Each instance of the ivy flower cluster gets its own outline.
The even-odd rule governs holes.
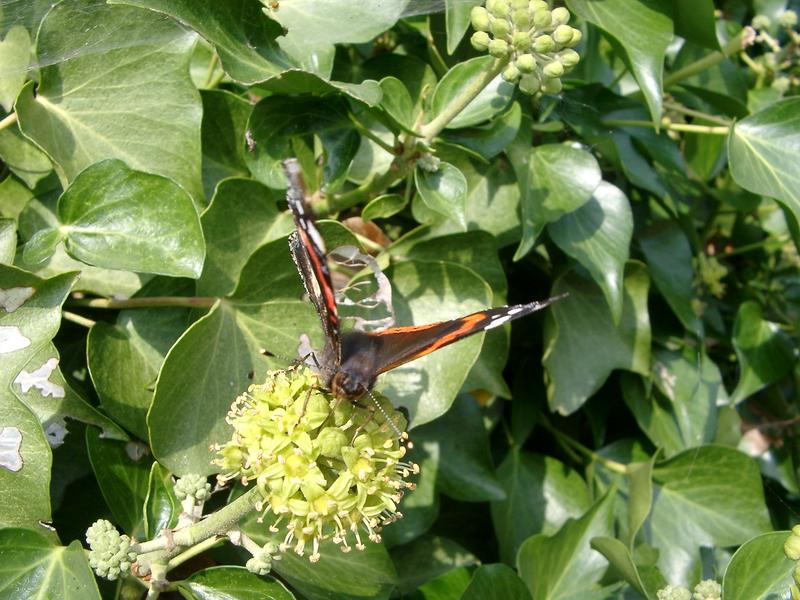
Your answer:
[[[364,405],[339,400],[321,389],[318,376],[309,369],[300,367],[284,371],[270,372],[264,385],[254,385],[234,402],[226,420],[235,430],[230,442],[215,448],[219,457],[213,462],[221,468],[220,482],[237,479],[245,485],[256,484],[260,498],[257,507],[261,512],[259,523],[268,520],[270,532],[284,534],[277,550],[284,552],[290,549],[302,557],[310,547],[309,560],[315,562],[320,559],[320,543],[329,538],[346,553],[353,547],[364,549],[363,537],[379,543],[381,528],[402,516],[397,507],[405,491],[414,488],[408,477],[419,472],[417,465],[403,461],[406,449],[394,433],[406,429],[405,418],[383,397],[365,398]]]
[[[784,10],[774,21],[764,14],[758,14],[750,21],[753,32],[749,41],[760,45],[759,52],[753,56],[743,53],[741,57],[757,77],[756,87],[761,88],[766,82],[782,95],[786,95],[800,84],[800,76],[797,69],[800,64],[800,33],[797,29],[798,15],[794,10]]]
[[[486,52],[499,59],[510,59],[501,76],[509,82],[518,84],[519,89],[526,94],[558,94],[562,88],[561,78],[579,63],[580,56],[573,48],[580,42],[582,35],[580,31],[568,25],[570,14],[566,8],[560,7],[551,10],[548,3],[543,0],[487,0],[485,7],[474,7],[471,12],[471,23],[475,31],[470,40],[475,49]]]
[[[721,600],[722,589],[720,584],[712,579],[702,581],[695,586],[693,592],[681,586],[676,586],[668,585],[657,592],[656,596],[658,600]]]
[[[136,558],[136,553],[130,550],[131,540],[127,535],[120,534],[108,520],[100,519],[91,525],[86,533],[86,539],[90,549],[88,556],[90,566],[98,575],[109,580],[114,580],[128,572],[132,563]]]

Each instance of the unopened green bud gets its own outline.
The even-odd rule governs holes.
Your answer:
[[[798,16],[796,12],[792,10],[786,10],[779,16],[778,21],[781,27],[789,29],[793,28],[798,22]]]
[[[481,31],[485,32],[489,31],[491,20],[488,11],[482,7],[477,6],[472,8],[470,16],[472,27],[477,31]]]
[[[529,4],[529,0],[511,0],[511,8],[515,10],[520,9],[527,9]]]
[[[512,14],[511,19],[513,23],[518,30],[529,30],[531,23],[531,19],[530,14],[527,9],[516,9]]]
[[[563,85],[560,79],[556,78],[551,79],[546,79],[542,84],[541,89],[543,93],[548,94],[557,94],[561,92]]]
[[[514,63],[510,63],[502,72],[502,78],[506,81],[510,83],[516,83],[519,79],[521,75],[520,71]]]
[[[536,10],[533,14],[533,23],[537,29],[543,29],[547,28],[551,25],[552,21],[552,12],[545,8]]]
[[[800,563],[797,563],[793,572],[793,578],[796,584],[800,586]]]
[[[320,449],[320,453],[324,456],[331,458],[337,458],[341,457],[341,448],[347,445],[349,441],[347,436],[344,431],[337,427],[326,427],[320,431],[318,438]]]
[[[560,25],[565,24],[569,21],[570,17],[570,13],[566,8],[562,7],[557,8],[553,9],[552,14],[553,25]]]
[[[787,77],[778,77],[772,81],[771,86],[774,89],[778,90],[781,94],[785,94],[791,86],[791,80]]]
[[[580,55],[575,51],[571,49],[566,49],[559,53],[558,58],[559,62],[568,70],[572,68],[577,65],[580,60]]]
[[[518,56],[515,63],[519,70],[523,73],[531,73],[535,70],[536,64],[535,58],[530,54],[523,54]]]
[[[508,0],[487,0],[486,4],[486,8],[491,15],[498,18],[506,18],[510,13],[511,8]]]
[[[561,77],[564,73],[564,66],[558,60],[554,60],[544,66],[542,70],[543,75],[548,78],[557,78]]]
[[[546,34],[536,37],[533,42],[533,50],[538,53],[542,54],[546,54],[552,51],[555,45],[555,43],[552,37]]]
[[[549,4],[544,0],[530,0],[529,5],[529,10],[532,14],[538,10],[544,9],[549,11]]]
[[[503,38],[507,36],[510,30],[510,25],[507,20],[498,18],[493,21],[491,25],[491,30],[496,38]]]
[[[512,38],[512,43],[517,50],[525,51],[531,48],[531,39],[529,34],[526,32],[517,31]]]
[[[570,41],[566,45],[569,47],[574,47],[581,41],[582,37],[582,32],[578,29],[572,27],[572,37]]]
[[[518,86],[521,92],[526,93],[524,94],[532,95],[539,91],[540,87],[540,81],[538,77],[534,74],[529,74],[527,75],[523,75],[520,80]]]
[[[771,23],[769,17],[765,15],[759,14],[753,18],[751,23],[752,27],[758,31],[768,29]]]
[[[784,552],[787,557],[791,560],[796,561],[800,560],[800,538],[794,534],[791,534],[786,540],[784,544]]]
[[[656,596],[658,600],[691,600],[691,593],[688,589],[681,586],[677,586],[667,585],[667,586],[657,591]]]
[[[708,579],[702,581],[695,586],[692,596],[692,600],[720,600],[722,591],[721,586],[719,583],[712,579]]]
[[[475,49],[479,51],[483,51],[487,50],[491,40],[490,36],[486,32],[482,31],[477,31],[470,37],[471,44]]]
[[[488,48],[489,54],[497,58],[507,58],[510,51],[508,43],[506,41],[499,39],[494,39],[489,43]]]
[[[573,34],[573,28],[568,25],[559,25],[552,34],[553,39],[558,43],[564,45],[568,44],[572,40]]]

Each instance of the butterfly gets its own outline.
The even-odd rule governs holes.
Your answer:
[[[324,242],[315,224],[313,214],[308,204],[300,165],[296,159],[286,159],[282,164],[288,182],[287,201],[294,218],[296,229],[289,237],[290,251],[306,290],[319,315],[326,342],[321,353],[315,357],[322,377],[322,384],[337,397],[356,401],[371,391],[379,375],[474,334],[501,326],[510,321],[543,309],[563,296],[558,296],[542,301],[488,309],[457,318],[423,325],[392,327],[378,331],[366,332],[355,330],[342,332]]]

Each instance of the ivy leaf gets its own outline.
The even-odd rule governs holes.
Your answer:
[[[0,104],[7,113],[11,112],[18,93],[26,80],[26,73],[31,55],[31,38],[26,28],[21,25],[14,25],[5,33],[5,37],[0,42]]]
[[[715,8],[712,0],[678,0],[675,5],[675,34],[711,50],[719,50],[719,44],[716,34],[716,28],[714,12]]]
[[[741,304],[736,316],[732,340],[740,367],[740,378],[730,400],[736,404],[767,386],[780,380],[792,370],[796,362],[794,344],[789,336],[778,324],[763,319],[761,306],[752,300]]]
[[[206,600],[228,598],[235,598],[239,600],[293,600],[295,597],[281,582],[270,576],[258,576],[243,567],[231,566],[218,566],[197,571],[179,582],[177,586],[183,596],[188,600]]]
[[[553,537],[541,534],[530,537],[521,546],[516,558],[518,571],[533,598],[580,597],[592,590],[609,565],[604,557],[590,548],[590,539],[600,536],[610,536],[613,532],[613,511],[615,494],[609,493],[597,501],[592,508],[577,520],[568,520]]]
[[[509,566],[502,564],[489,564],[480,566],[475,572],[468,586],[461,596],[461,600],[530,600],[531,596],[520,577]]]
[[[523,235],[513,259],[518,261],[531,250],[545,226],[578,209],[590,200],[601,181],[600,168],[595,158],[588,151],[561,144],[545,144],[530,151],[528,169],[522,172],[515,166],[522,193],[522,217]]]
[[[747,190],[775,198],[789,208],[796,219],[800,219],[800,175],[792,158],[800,151],[800,98],[788,98],[736,123],[729,138],[728,147],[730,170],[735,181]]]
[[[145,535],[147,539],[152,539],[165,529],[170,529],[175,527],[182,509],[180,502],[176,497],[174,491],[174,483],[171,473],[158,463],[154,461],[151,465],[147,490],[147,494],[144,501],[144,510],[143,515]]]
[[[446,130],[441,134],[441,143],[458,146],[460,149],[469,151],[475,154],[484,161],[489,161],[504,151],[517,135],[522,119],[522,111],[519,103],[513,102],[506,112],[485,124],[469,128]]]
[[[393,549],[392,556],[398,572],[398,586],[402,594],[407,595],[417,590],[420,586],[456,569],[479,564],[479,559],[457,543],[449,539],[436,536],[424,536],[406,545]],[[464,583],[456,589],[463,590],[469,582],[469,573],[465,572],[466,577],[458,577],[458,580]],[[452,589],[454,582],[449,582],[444,588]]]
[[[648,586],[649,581],[641,575],[639,566],[635,562],[630,550],[622,541],[609,537],[599,536],[591,540],[591,547],[601,553],[622,576],[625,580],[631,586],[645,598],[651,600],[656,598],[656,592],[667,584],[662,580],[657,586]]]
[[[22,89],[16,105],[21,131],[44,150],[56,164],[64,187],[89,165],[108,158],[124,160],[132,169],[158,174],[173,179],[198,202],[202,200],[200,134],[202,109],[199,96],[188,74],[188,60],[194,41],[193,35],[170,21],[150,12],[128,7],[108,6],[98,0],[81,0],[58,5],[48,12],[37,35],[37,56],[71,56],[69,60],[40,68],[40,81],[35,95],[32,81]],[[125,37],[127,43],[108,48],[108,37]],[[102,52],[74,52],[79,48],[105,48]]]
[[[658,0],[637,0],[633,2],[626,0],[607,0],[599,3],[588,0],[568,0],[567,5],[577,16],[596,25],[607,33],[615,43],[621,47],[626,62],[637,81],[647,102],[653,122],[660,122],[662,110],[662,75],[665,52],[673,36],[671,11],[669,6]]]
[[[674,584],[688,585],[699,559],[698,546],[723,547],[741,545],[752,537],[771,530],[758,464],[753,459],[731,448],[708,445],[685,451],[666,461],[657,464],[653,472],[654,487],[653,506],[647,523],[644,529],[646,542],[660,550],[658,565],[667,580]]]
[[[566,253],[571,256],[587,269],[595,281],[602,289],[615,322],[620,322],[623,301],[622,290],[624,267],[628,259],[630,242],[633,231],[633,217],[627,197],[619,188],[601,181],[588,202],[578,209],[565,215],[549,226],[548,231],[552,240]]]
[[[787,558],[784,553],[784,543],[791,532],[787,531],[775,531],[754,537],[741,545],[733,555],[725,571],[722,583],[722,596],[728,600],[748,600],[752,598],[779,598],[784,596],[787,590],[793,583],[793,574],[797,563]]]
[[[465,177],[457,167],[445,162],[441,162],[437,170],[433,172],[417,167],[415,171],[415,182],[416,188],[422,200],[428,208],[453,221],[464,231],[466,230],[465,207],[467,196],[467,183]]]
[[[16,223],[15,219],[10,219],[0,218],[0,265],[8,265],[13,262],[16,251],[17,242]]]
[[[556,281],[551,294],[569,293],[568,297],[554,304],[547,312],[545,319],[545,352],[543,361],[548,373],[548,398],[551,408],[563,414],[572,414],[601,386],[613,369],[624,369],[644,375],[649,374],[650,351],[650,324],[647,309],[647,294],[650,281],[642,264],[633,261],[627,266],[623,289],[623,308],[620,322],[616,325],[600,289],[574,274],[569,274]],[[581,364],[581,378],[575,378],[574,372],[575,364]]]
[[[170,180],[160,176],[132,170],[119,160],[107,160],[90,166],[78,176],[60,198],[58,204],[58,214],[68,253],[86,263],[108,268],[196,278],[200,276],[205,255],[205,247],[199,218],[189,196],[178,186]]]
[[[383,194],[370,201],[362,210],[361,217],[364,221],[370,221],[381,218],[388,218],[402,211],[405,207],[407,203],[407,199],[398,194]]]
[[[383,96],[380,105],[383,110],[400,126],[405,130],[411,132],[414,124],[413,103],[409,93],[403,82],[395,77],[390,76],[384,78],[380,81],[380,85],[383,92]]]
[[[0,130],[0,156],[12,172],[23,181],[31,189],[35,188],[38,183],[46,178],[53,170],[53,165],[47,155],[43,152],[32,142],[22,134],[17,123],[13,126]]]
[[[3,568],[0,572],[0,588],[8,598],[27,597],[55,597],[65,600],[88,600],[101,598],[96,582],[88,563],[85,552],[79,541],[74,541],[67,547],[53,545],[35,531],[27,529],[6,528],[0,531],[0,556],[3,562]]]
[[[215,191],[215,186],[224,179],[230,177],[248,177],[249,173],[245,158],[245,140],[247,123],[253,106],[243,98],[225,90],[201,90],[203,106],[202,135],[202,175],[206,197],[210,197]]]

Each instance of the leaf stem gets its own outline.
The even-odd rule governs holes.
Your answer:
[[[723,118],[686,107],[679,103],[667,101],[665,101],[663,105],[667,109],[696,118],[702,119],[707,121],[716,123],[723,126],[730,127],[731,123],[729,120]]]
[[[721,51],[712,52],[700,59],[672,73],[665,78],[663,82],[663,89],[667,89],[686,79],[698,74],[706,71],[720,63],[729,56],[738,52],[743,49],[745,36],[748,32],[748,28],[744,28],[739,34],[734,37],[723,47]]]
[[[117,310],[122,309],[166,307],[211,308],[218,299],[214,297],[185,297],[157,296],[155,297],[144,297],[116,300],[118,299],[105,299],[101,298],[87,299],[72,299],[67,302],[71,306],[76,306],[92,308]]]
[[[209,62],[205,80],[205,88],[210,89],[214,80],[214,72],[219,61],[219,57],[217,52],[213,50],[211,59]]]
[[[565,434],[553,426],[547,419],[541,418],[540,420],[543,426],[561,442],[571,447],[579,453],[585,456],[591,460],[599,463],[609,470],[618,473],[625,475],[629,474],[629,469],[627,465],[607,458],[591,450]]]
[[[730,131],[730,126],[718,126],[672,123],[667,121],[660,124],[660,127],[671,131],[712,135],[728,135]],[[657,128],[656,124],[652,121],[642,120],[607,119],[602,121],[603,125],[613,127],[633,126],[638,127]]]
[[[225,536],[214,535],[191,547],[169,560],[167,564],[167,570],[170,570],[178,566],[188,560],[200,554],[214,546],[225,539]]]
[[[484,71],[477,77],[456,96],[451,101],[433,120],[421,127],[420,135],[423,139],[424,144],[429,145],[432,141],[447,125],[457,115],[499,74],[508,63],[508,59],[495,59],[490,68]]]
[[[396,155],[396,149],[392,146],[388,144],[375,134],[368,128],[359,121],[356,118],[351,112],[349,115],[350,119],[356,127],[360,133],[372,141],[393,156]]]
[[[62,311],[62,317],[66,320],[88,328],[93,327],[96,323],[96,321],[90,319],[69,311]]]
[[[17,121],[17,112],[13,112],[8,115],[0,121],[0,131],[9,127],[13,126]]]

